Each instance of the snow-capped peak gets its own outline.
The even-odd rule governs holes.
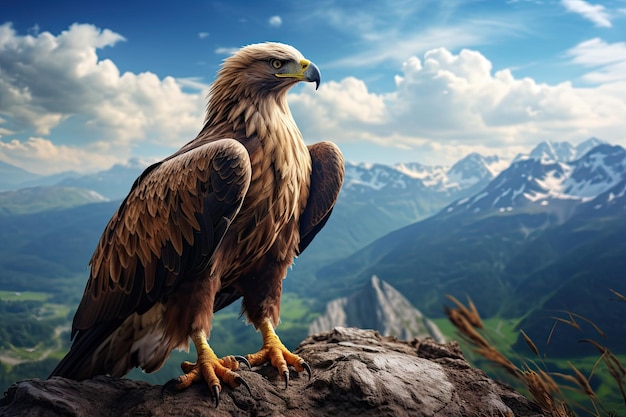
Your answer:
[[[540,143],[531,150],[529,154],[519,154],[514,160],[514,162],[526,159],[532,159],[549,162],[570,162],[578,159],[582,157],[588,152],[599,145],[607,143],[595,137],[592,137],[574,146],[568,142],[559,142],[545,141]]]
[[[496,155],[490,156],[483,156],[477,153],[471,153],[453,165],[447,173],[447,179],[446,184],[447,188],[457,187],[458,188],[467,188],[475,185],[479,183],[488,182],[498,174],[507,164]]]
[[[626,150],[620,146],[600,145],[587,152],[584,157],[574,161],[562,162],[547,159],[529,158],[516,161],[491,182],[482,192],[473,197],[460,200],[450,205],[446,211],[451,212],[462,208],[466,210],[470,209],[476,212],[494,209],[510,211],[518,207],[536,204],[543,206],[568,201],[574,204],[589,201],[615,187],[626,179]],[[544,147],[543,150],[554,150],[554,147]]]

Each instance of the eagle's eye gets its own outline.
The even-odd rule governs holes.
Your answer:
[[[271,61],[270,59],[270,65],[275,69],[279,69],[283,66],[283,62],[280,60],[276,59],[272,59]]]

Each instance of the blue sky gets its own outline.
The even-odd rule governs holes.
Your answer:
[[[164,157],[195,136],[201,126],[206,92],[222,60],[233,50],[249,43],[276,41],[292,44],[322,69],[322,84],[317,92],[310,85],[296,87],[290,94],[291,109],[307,141],[332,140],[339,144],[348,159],[357,162],[419,162],[427,164],[450,164],[470,152],[512,157],[543,140],[579,142],[593,135],[626,146],[626,0],[487,0],[258,2],[254,1],[110,1],[105,4],[64,1],[0,1],[0,160],[40,173],[52,173],[67,170],[94,171],[134,158],[151,160]]]

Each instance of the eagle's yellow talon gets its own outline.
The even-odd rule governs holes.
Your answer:
[[[266,319],[259,327],[263,337],[263,346],[258,352],[246,355],[251,366],[257,366],[262,365],[268,362],[282,375],[287,387],[289,380],[289,374],[288,365],[292,365],[297,372],[302,372],[306,370],[310,380],[311,374],[310,368],[303,359],[289,351],[280,340],[276,333],[269,319]]]
[[[249,391],[249,387],[241,377],[233,371],[238,369],[239,365],[238,357],[232,356],[227,356],[221,359],[217,357],[206,341],[205,333],[201,331],[196,331],[192,333],[192,339],[198,352],[198,361],[195,363],[185,361],[181,363],[181,369],[185,373],[178,378],[180,382],[174,387],[178,390],[182,390],[188,388],[194,383],[204,380],[212,391],[216,400],[216,406],[219,401],[219,393],[221,390],[221,385],[220,380],[234,388],[244,384]]]

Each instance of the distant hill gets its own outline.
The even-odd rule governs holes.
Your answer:
[[[119,205],[118,201],[114,202],[93,203],[65,209],[59,209],[29,214],[0,216],[0,271],[0,290],[23,291],[31,290],[63,295],[66,302],[76,302],[80,299],[86,280],[88,263],[100,236],[107,222]]]
[[[125,164],[117,164],[107,170],[87,175],[66,178],[60,181],[59,185],[90,189],[112,200],[118,199],[123,199],[128,193],[135,180],[149,164],[149,162],[137,159],[131,159]]]
[[[108,199],[97,193],[90,190],[71,187],[51,186],[46,187],[40,186],[41,187],[23,188],[16,190],[0,192],[0,215],[27,214],[51,210],[67,208],[91,203],[108,201]]]
[[[34,180],[41,177],[38,175],[2,161],[0,161],[0,191],[9,190],[13,189],[21,184],[25,182]]]
[[[151,162],[133,158],[122,164],[117,164],[106,170],[88,174],[82,174],[72,171],[63,172],[47,176],[34,174],[12,165],[0,161],[0,191],[15,190],[26,188],[31,188],[53,186],[60,186],[66,188],[79,188],[94,191],[109,200],[122,199],[126,196],[135,180]]]

